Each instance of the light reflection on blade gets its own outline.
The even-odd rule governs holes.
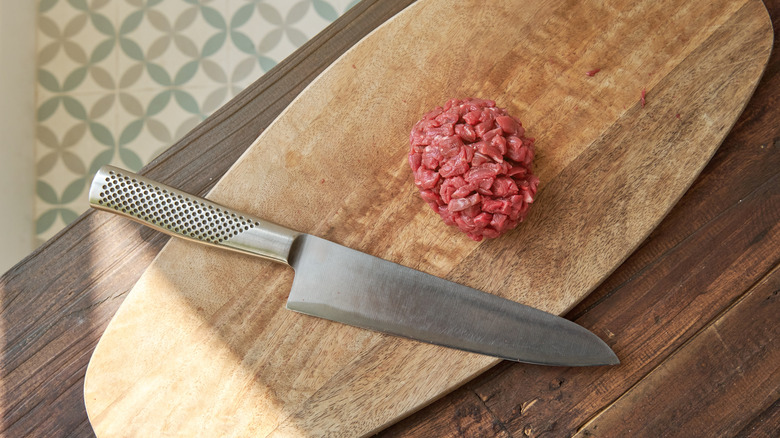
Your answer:
[[[536,364],[570,366],[608,365],[620,363],[614,353],[602,340],[584,328],[565,319],[536,309],[365,254],[311,235],[300,235],[290,255],[290,263],[296,271],[287,307],[291,310],[367,329],[375,330],[434,344],[507,359]]]

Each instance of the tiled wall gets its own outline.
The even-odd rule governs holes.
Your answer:
[[[88,183],[97,168],[108,163],[136,171],[247,86],[355,4],[359,0],[39,0],[36,47],[37,87],[36,103],[34,233],[39,243],[48,239],[87,208],[86,192]]]

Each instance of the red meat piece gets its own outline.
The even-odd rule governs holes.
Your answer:
[[[525,218],[536,194],[539,181],[532,171],[534,152],[534,139],[525,137],[525,130],[518,119],[509,115],[505,109],[495,107],[495,101],[469,98],[463,100],[451,99],[442,107],[438,107],[424,116],[413,128],[410,135],[409,163],[422,198],[440,215],[446,224],[457,227],[475,241],[497,237],[513,228]]]

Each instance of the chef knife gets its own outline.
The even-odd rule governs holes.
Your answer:
[[[500,358],[536,364],[568,366],[606,365],[620,363],[614,353],[600,338],[575,323],[555,315],[509,300],[452,282],[357,251],[315,236],[298,232],[228,208],[112,166],[103,166],[96,174],[90,187],[89,198],[91,206],[127,217],[164,233],[196,242],[245,253],[288,264],[296,271],[286,307],[291,310],[363,328]]]

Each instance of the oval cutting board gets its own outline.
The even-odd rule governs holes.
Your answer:
[[[765,9],[759,0],[615,1],[482,1],[420,0],[369,35],[325,71],[268,128],[207,196],[212,200],[304,232],[558,314],[565,313],[592,290],[636,248],[680,198],[716,150],[751,96],[771,52],[772,28]],[[85,380],[85,399],[89,418],[98,436],[352,436],[369,434],[414,411],[497,363],[495,359],[392,337],[294,313],[283,309],[294,273],[288,267],[173,239],[162,251],[125,300],[94,352]],[[423,113],[453,97],[488,97],[518,116],[537,142],[536,170],[541,180],[539,195],[525,223],[500,239],[477,243],[445,224],[418,197],[406,159],[409,129]],[[645,88],[646,104],[639,102]],[[584,72],[600,69],[593,77]]]

